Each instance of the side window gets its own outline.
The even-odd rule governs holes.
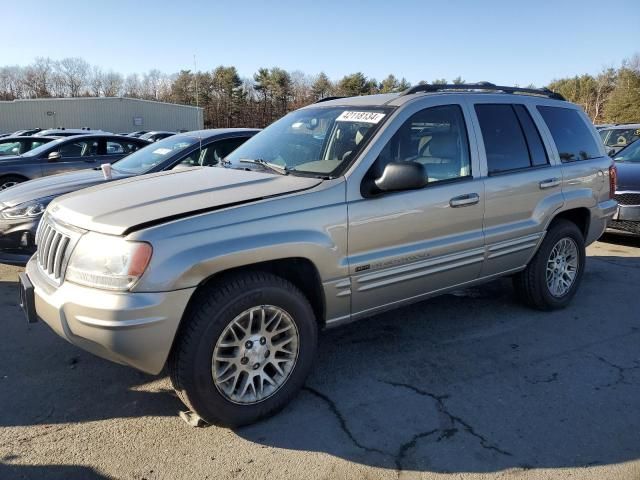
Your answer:
[[[63,145],[59,148],[59,153],[64,157],[71,157],[88,156],[97,155],[98,149],[98,141],[97,140],[93,141],[74,141],[67,143]]]
[[[489,174],[493,174],[530,167],[532,163],[529,155],[529,151],[523,131],[513,106],[509,104],[476,104],[475,109],[482,133],[485,149]]]
[[[470,158],[467,132],[462,111],[459,105],[445,105],[424,109],[414,114],[402,125],[382,151],[372,170],[371,175],[378,177],[389,162],[416,162],[422,164],[425,168],[429,183],[466,177],[471,175]]]
[[[15,141],[13,142],[8,142],[0,144],[0,155],[16,155],[20,153],[20,149],[21,145],[19,141]]]
[[[128,154],[134,152],[140,148],[138,144],[131,142],[122,141],[108,140],[106,143],[106,155],[124,154]]]
[[[599,157],[601,155],[595,140],[590,129],[577,110],[559,107],[538,106],[537,108],[544,120],[551,133],[559,153],[561,161],[565,162],[569,162]]]
[[[198,148],[185,157],[179,162],[172,167],[172,169],[187,168],[201,165],[200,164],[200,157],[204,151],[206,155],[206,149],[202,150]]]
[[[201,165],[208,166],[216,165],[224,158],[248,139],[248,138],[243,137],[241,138],[234,138],[218,141],[211,144],[204,149],[204,154],[202,157]]]
[[[34,140],[33,142],[32,140],[31,147],[29,148],[34,149],[49,142],[41,141]]]
[[[530,156],[532,166],[539,166],[548,164],[548,157],[538,130],[529,113],[525,106],[517,104],[513,106],[525,136]]]

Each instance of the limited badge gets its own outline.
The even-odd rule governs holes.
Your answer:
[[[379,123],[383,119],[385,115],[384,113],[373,112],[359,111],[344,111],[335,121],[352,122],[359,122],[375,124]]]

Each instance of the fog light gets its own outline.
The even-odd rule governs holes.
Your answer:
[[[21,237],[20,244],[23,247],[29,247],[30,245],[30,233],[28,232],[24,232]]]

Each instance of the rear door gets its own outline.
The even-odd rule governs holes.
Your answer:
[[[137,142],[124,139],[106,137],[101,140],[101,147],[99,150],[99,158],[96,159],[99,164],[108,163],[113,163],[120,159],[141,148],[140,144]]]
[[[465,108],[455,101],[442,106],[441,100],[430,98],[405,108],[387,129],[378,143],[379,152],[367,154],[378,156],[361,181],[354,175],[349,178],[348,195],[348,229],[349,263],[351,277],[352,313],[358,317],[402,302],[416,300],[430,293],[476,279],[479,275],[484,256],[482,217],[484,209],[483,182],[477,170],[477,156],[473,141],[469,142],[470,132]],[[425,168],[429,183],[421,189],[367,195],[372,180],[380,177],[387,163],[404,161],[421,163]]]
[[[550,214],[562,206],[563,200],[561,188],[563,168],[548,155],[548,146],[534,123],[530,103],[525,99],[517,103],[511,95],[504,99],[493,96],[487,99],[470,99],[476,127],[479,134],[479,144],[483,170],[485,191],[484,233],[486,245],[486,259],[481,273],[483,277],[504,273],[526,265],[544,235],[545,223]]]
[[[563,182],[562,187],[565,200],[573,207],[580,207],[593,208],[600,202],[606,201],[609,197],[608,169],[612,162],[611,158],[606,155],[604,147],[598,140],[598,135],[585,113],[573,107],[566,107],[555,105],[538,105],[537,110],[542,120],[541,124],[547,128],[556,148],[556,154],[561,161]]]

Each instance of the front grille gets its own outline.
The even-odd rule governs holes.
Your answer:
[[[53,223],[49,218],[45,216],[40,223],[36,238],[37,249],[36,256],[38,265],[41,271],[47,275],[53,281],[59,285],[62,281],[72,248],[75,242],[74,236],[69,232]]]
[[[635,221],[615,220],[610,220],[607,226],[611,229],[619,230],[631,233],[640,235],[640,222]]]
[[[628,192],[624,193],[615,193],[614,198],[620,205],[628,205],[635,206],[640,205],[640,192]]]

